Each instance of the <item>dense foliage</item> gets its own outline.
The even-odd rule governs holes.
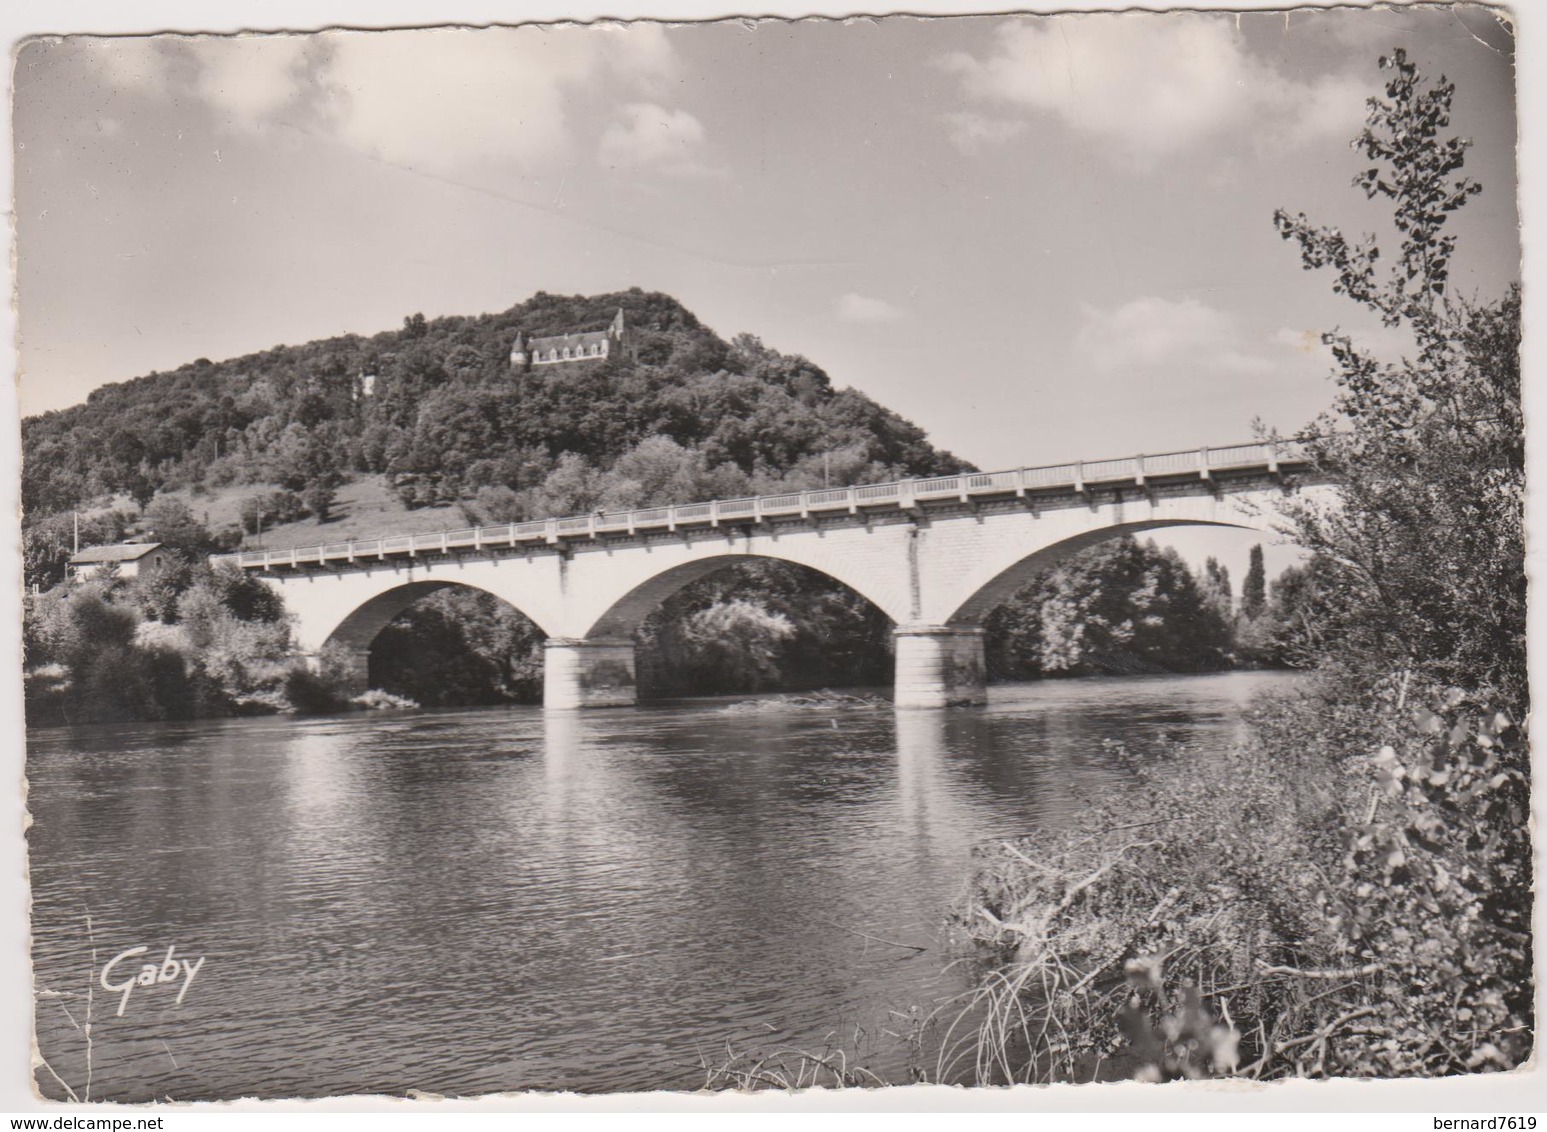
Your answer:
[[[984,847],[960,928],[993,958],[988,975],[955,1015],[937,1070],[942,1079],[996,1082],[1088,1079],[1102,1067],[1149,1080],[1210,1076],[1437,1075],[1513,1067],[1532,1051],[1527,750],[1519,721],[1458,691],[1445,692],[1408,678],[1373,688],[1358,705],[1321,694],[1257,710],[1252,740],[1207,761],[1190,751],[1117,753],[1138,780],[1140,800],[1094,801],[1075,828],[1055,839],[1023,838]]]
[[[921,430],[852,389],[835,389],[824,371],[802,357],[779,354],[747,334],[727,344],[669,296],[635,290],[593,297],[538,295],[501,313],[473,317],[407,318],[403,328],[366,337],[347,335],[215,363],[206,360],[95,390],[84,404],[23,422],[23,504],[31,523],[119,492],[144,506],[161,490],[252,482],[293,492],[321,520],[342,479],[361,472],[387,473],[409,504],[456,501],[492,487],[522,494],[541,487],[564,458],[600,473],[650,437],[663,437],[698,454],[720,491],[730,494],[800,478],[809,487],[828,454],[846,481],[960,470],[961,462],[930,447]],[[637,357],[515,373],[508,358],[517,330],[540,334],[604,328],[621,307],[637,343]],[[526,515],[569,501],[525,495]]]
[[[491,594],[458,587],[423,598],[381,631],[372,652],[370,686],[428,707],[495,704],[505,702],[541,702],[543,635],[531,621]]]
[[[847,588],[805,568],[771,560],[738,564],[684,587],[646,620],[639,635],[639,677],[643,694],[659,696],[786,689],[879,685],[891,681],[891,622],[879,609]]]
[[[1313,662],[1320,672],[1307,694],[1258,710],[1250,742],[1217,763],[1179,752],[1162,764],[1134,767],[1143,790],[1138,804],[1096,809],[1082,828],[1054,842],[1026,838],[988,849],[962,926],[999,957],[964,1016],[975,1039],[964,1046],[984,1080],[1076,1075],[1106,1056],[1146,1079],[1209,1075],[1428,1075],[1514,1068],[1533,1050],[1530,846],[1518,290],[1486,305],[1456,301],[1447,284],[1453,241],[1444,220],[1480,190],[1461,174],[1466,143],[1446,136],[1453,87],[1428,83],[1400,50],[1380,63],[1391,75],[1356,145],[1372,162],[1355,185],[1390,204],[1402,247],[1384,274],[1374,238],[1353,246],[1338,232],[1280,212],[1274,219],[1310,268],[1333,268],[1336,288],[1412,335],[1413,353],[1399,363],[1384,363],[1343,334],[1329,334],[1339,391],[1332,411],[1301,436],[1341,494],[1338,507],[1298,507],[1294,535],[1313,557],[1274,586],[1275,626],[1254,644]]]
[[[1229,667],[1234,661],[1235,622],[1227,576],[1212,559],[1200,581],[1175,551],[1124,536],[1081,552],[1043,572],[988,618],[987,659],[990,673],[997,678],[1020,679],[1040,676],[1202,671]]]
[[[184,563],[177,571],[152,578],[124,579],[111,571],[79,584],[26,597],[24,647],[29,673],[26,707],[29,723],[89,723],[139,719],[178,719],[282,710],[321,710],[339,706],[291,651],[289,630],[279,598],[256,578],[238,571]]]
[[[458,504],[467,522],[493,522],[956,471],[965,465],[928,444],[922,431],[854,390],[835,389],[825,372],[802,357],[782,355],[748,334],[725,343],[670,297],[636,290],[587,298],[539,295],[498,315],[406,321],[400,331],[319,341],[219,363],[204,361],[95,391],[84,405],[24,422],[27,581],[34,590],[60,583],[77,530],[70,509],[81,508],[80,544],[113,542],[133,526],[174,548],[180,561],[160,582],[161,598],[136,607],[170,625],[199,558],[272,526],[309,516],[324,524],[338,488],[353,475],[383,474],[406,506]],[[756,689],[771,684],[870,682],[884,678],[885,647],[877,648],[876,611],[827,579],[776,563],[737,567],[678,596],[646,626],[640,663],[647,688],[659,693]],[[372,683],[430,705],[530,700],[538,696],[541,653],[535,627],[485,595],[457,589],[411,609],[379,638]],[[602,362],[518,372],[508,360],[514,336],[603,328],[621,307],[635,348]],[[210,533],[164,491],[193,492],[251,483],[237,529]],[[142,515],[90,506],[114,494],[129,495]]]

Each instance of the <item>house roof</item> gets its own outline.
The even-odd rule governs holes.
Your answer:
[[[84,548],[69,559],[71,565],[95,564],[138,560],[163,544],[153,543],[126,543]]]
[[[610,332],[603,330],[599,331],[572,333],[535,338],[530,341],[530,348],[537,350],[589,345],[607,342]]]

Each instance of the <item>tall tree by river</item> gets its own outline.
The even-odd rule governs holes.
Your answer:
[[[1252,546],[1247,574],[1243,583],[1240,612],[1246,619],[1255,619],[1261,615],[1266,605],[1266,576],[1263,551],[1261,544]]]
[[[1284,641],[1320,671],[1308,695],[1258,710],[1251,739],[1225,760],[1134,760],[1149,805],[1097,808],[1082,831],[985,855],[965,927],[1001,956],[1002,976],[971,1005],[987,1017],[1028,1017],[1015,1031],[980,1025],[980,1063],[1032,1078],[1123,1045],[1139,1076],[1434,1075],[1510,1069],[1528,1058],[1534,1041],[1523,524],[1524,463],[1519,371],[1520,299],[1517,287],[1490,303],[1461,300],[1449,286],[1455,239],[1445,221],[1481,189],[1462,173],[1467,142],[1448,134],[1453,85],[1427,80],[1401,49],[1378,61],[1389,77],[1354,145],[1371,163],[1353,182],[1370,198],[1388,202],[1400,244],[1387,269],[1375,236],[1353,244],[1340,231],[1279,210],[1273,220],[1310,269],[1332,269],[1334,287],[1412,339],[1408,357],[1388,362],[1340,331],[1327,334],[1339,390],[1331,411],[1300,436],[1341,494],[1340,507],[1297,507],[1294,535],[1312,556],[1274,591],[1293,628]],[[1039,1029],[1068,1036],[1056,1051],[1019,1038]],[[1125,977],[1115,991],[1100,991],[1102,973]]]

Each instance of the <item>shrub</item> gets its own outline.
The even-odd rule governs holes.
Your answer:
[[[244,534],[258,534],[262,529],[296,521],[306,516],[309,507],[299,494],[288,490],[275,490],[248,498],[242,503],[240,513],[241,528]]]
[[[1526,745],[1519,720],[1464,692],[1426,687],[1408,675],[1379,685],[1355,702],[1345,681],[1329,679],[1310,695],[1258,707],[1256,740],[1209,759],[1184,750],[1139,763],[1120,750],[1139,783],[1138,798],[1096,806],[1076,830],[1062,836],[1004,841],[981,852],[969,902],[957,921],[990,961],[981,986],[962,1005],[941,1056],[941,1079],[954,1079],[969,1060],[980,1083],[1079,1078],[1105,1062],[1146,1080],[1210,1074],[1391,1076],[1431,1075],[1513,1067],[1531,1050],[1530,868]]]
[[[313,671],[303,664],[295,664],[288,668],[284,676],[283,689],[284,698],[291,710],[301,714],[322,714],[341,710],[347,703],[337,684],[325,675]]]

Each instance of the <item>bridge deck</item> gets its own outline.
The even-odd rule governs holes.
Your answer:
[[[1211,480],[1217,472],[1228,475],[1275,474],[1307,465],[1302,447],[1291,441],[1278,441],[981,473],[971,473],[862,485],[504,524],[429,534],[392,536],[290,549],[250,551],[212,557],[211,562],[261,570],[471,551],[596,538],[600,536],[762,522],[772,519],[881,510],[913,510],[930,501],[967,501],[983,497],[1062,493],[1183,480]]]

